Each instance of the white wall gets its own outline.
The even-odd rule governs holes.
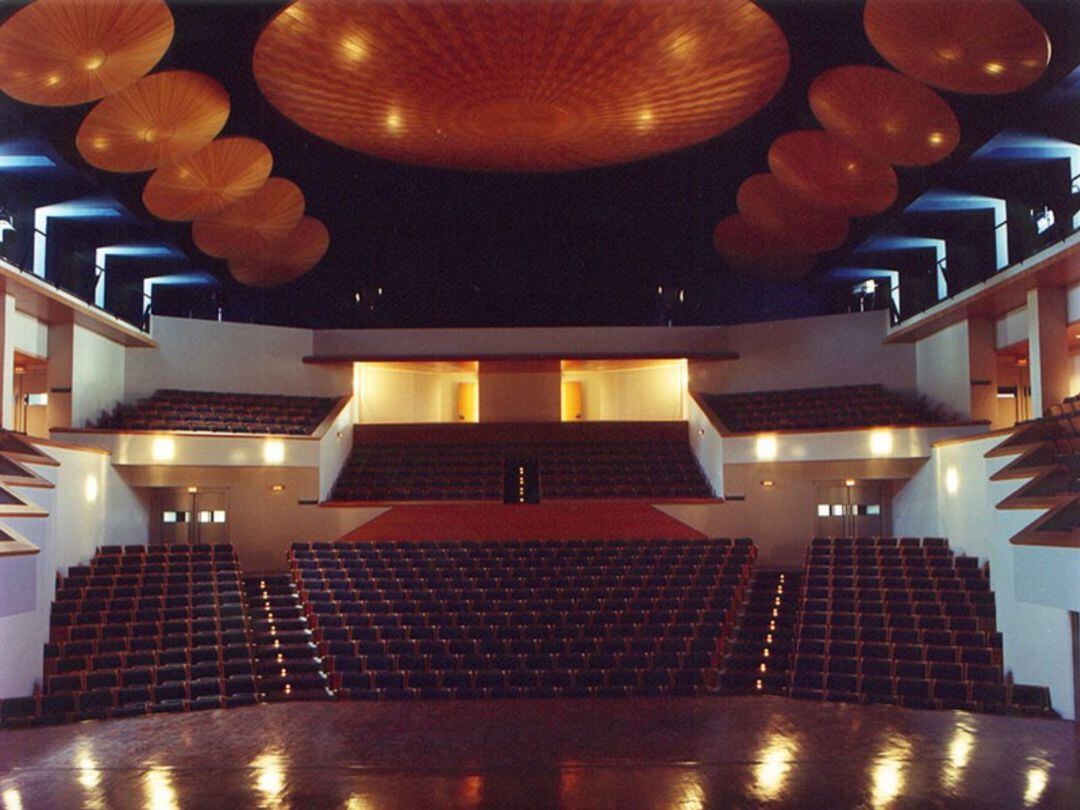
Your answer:
[[[70,432],[54,429],[51,433],[52,438],[66,442],[108,450],[112,455],[113,463],[120,465],[173,466],[234,466],[319,467],[319,441],[311,436],[297,437],[286,436],[270,438],[238,434],[172,434],[96,432]],[[269,446],[278,444],[284,447],[284,458],[280,461],[268,461],[265,454]],[[172,448],[170,453],[164,452],[166,448]]]
[[[724,440],[693,397],[687,396],[685,400],[687,415],[690,447],[712,487],[714,494],[718,497],[724,497]]]
[[[314,333],[315,354],[328,357],[347,356],[369,359],[462,358],[473,359],[506,356],[543,356],[561,358],[580,356],[675,357],[725,350],[727,327],[546,327],[540,328],[465,329],[437,329],[319,330]]]
[[[42,450],[61,463],[59,467],[35,465],[35,471],[55,485],[54,489],[19,487],[19,493],[49,511],[49,517],[4,518],[2,522],[38,546],[41,553],[29,559],[35,560],[32,575],[37,578],[34,610],[0,619],[0,698],[29,695],[40,681],[43,668],[43,646],[48,640],[51,603],[55,594],[55,579],[58,572],[65,573],[69,566],[87,563],[98,545],[146,542],[148,527],[148,513],[140,498],[115,472],[105,454],[42,445]]]
[[[83,427],[97,420],[103,412],[110,410],[124,398],[125,360],[125,347],[101,335],[75,324],[72,335],[72,371],[71,426]]]
[[[916,384],[914,348],[909,344],[882,344],[889,318],[885,310],[731,326],[726,328],[727,348],[741,356],[737,361],[690,361],[690,389],[712,393],[780,390],[810,387],[882,383],[892,389],[914,391]]]
[[[775,441],[776,454],[774,458],[761,458],[758,454],[758,435],[745,435],[729,436],[724,439],[724,456],[726,463],[756,463],[760,461],[793,462],[839,460],[857,460],[875,458],[922,458],[930,456],[932,443],[943,439],[986,432],[986,427],[981,425],[922,427],[907,427],[799,433],[790,432],[763,434]]]
[[[42,358],[48,356],[48,324],[22,312],[16,310],[9,326],[9,336],[12,340],[16,351]]]
[[[894,497],[894,533],[899,535],[947,537],[952,549],[990,563],[991,584],[996,596],[998,629],[1002,632],[1005,669],[1017,682],[1049,686],[1054,708],[1067,718],[1076,719],[1072,639],[1068,609],[1028,601],[1035,597],[1056,604],[1063,598],[1077,599],[1080,594],[1046,593],[1047,582],[1030,581],[1035,567],[1028,564],[1028,557],[1041,551],[1011,545],[1009,539],[1036,519],[1043,510],[1000,510],[996,508],[1003,499],[1025,483],[1025,479],[992,482],[989,477],[1007,464],[1013,457],[985,459],[984,454],[1003,440],[999,436],[965,442],[945,444],[934,449],[932,459]],[[1080,565],[1080,550],[1064,549],[1065,561],[1056,564],[1071,565],[1074,575]],[[955,475],[956,493],[947,492],[946,478]]]
[[[965,418],[971,418],[971,383],[968,322],[963,321],[947,327],[917,342],[915,346],[916,355],[918,391],[936,403],[946,407]]]
[[[1020,307],[998,317],[995,321],[995,346],[1000,349],[1028,339],[1028,324],[1026,307]]]
[[[595,370],[563,371],[562,382],[580,382],[582,389],[583,420],[630,420],[649,421],[682,420],[686,387],[686,361],[677,360],[638,367]]]
[[[340,471],[348,459],[353,443],[354,434],[351,401],[341,411],[327,430],[319,442],[319,500],[326,500]]]
[[[360,422],[365,424],[380,423],[424,423],[457,421],[456,395],[458,383],[477,382],[477,373],[431,370],[420,368],[412,369],[376,363],[361,363],[359,372]]]
[[[1067,289],[1066,295],[1067,317],[1069,323],[1074,323],[1080,320],[1080,284],[1076,284]]]
[[[314,396],[334,396],[347,394],[351,389],[351,367],[304,364],[302,358],[312,354],[312,330],[154,316],[151,325],[151,336],[159,344],[157,349],[134,348],[127,351],[125,359],[125,401],[146,397],[159,388],[247,393],[271,393]]]

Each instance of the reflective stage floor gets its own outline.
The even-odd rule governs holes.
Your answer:
[[[0,804],[5,810],[69,808],[338,807],[359,810],[394,808],[681,808],[777,806],[820,807],[1043,807],[1080,808],[1080,728],[1076,723],[749,697],[741,698],[477,701],[364,704],[301,703],[0,732]]]

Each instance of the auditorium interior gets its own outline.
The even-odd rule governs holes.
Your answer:
[[[336,807],[345,808],[1080,807],[1080,3],[1055,0],[18,0],[0,5],[0,808]]]

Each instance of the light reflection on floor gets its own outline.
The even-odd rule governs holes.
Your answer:
[[[167,716],[0,733],[0,809],[73,808],[178,810],[192,807],[341,808],[348,810],[397,810],[401,808],[638,808],[682,810],[764,806],[902,808],[917,806],[1080,807],[1080,737],[1076,723],[790,701],[778,698],[671,699],[449,702],[401,704],[296,704]]]

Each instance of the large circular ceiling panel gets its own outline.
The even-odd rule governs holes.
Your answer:
[[[19,101],[45,106],[67,106],[97,100],[131,85],[151,70],[168,49],[174,34],[173,17],[164,0],[36,0],[11,16],[0,29],[0,90]]]
[[[959,123],[950,106],[935,92],[914,79],[884,68],[851,65],[834,68],[821,73],[811,84],[808,95],[812,112],[824,128],[862,152],[894,165],[905,166],[921,166],[933,164],[947,157],[956,147],[960,138]]]
[[[196,219],[192,225],[193,240],[201,251],[213,257],[235,259],[257,256],[287,237],[298,225],[305,210],[305,200],[301,189],[290,181],[279,177],[272,177],[259,190],[216,214]]]
[[[521,171],[565,170],[631,161],[697,143],[733,128],[763,107],[783,85],[789,61],[786,37],[767,14],[747,0],[519,0],[515,2],[460,3],[453,0],[324,2],[299,0],[278,14],[262,33],[254,53],[254,73],[263,93],[281,112],[307,130],[342,146],[388,159],[418,164],[471,169]]]
[[[172,221],[186,221],[217,212],[255,192],[265,184],[272,170],[273,158],[269,149],[260,141],[244,137],[232,137],[215,140],[194,154],[159,169],[149,179],[144,189],[143,200],[148,210],[159,218]]]
[[[776,281],[791,281],[806,275],[813,267],[814,259],[812,255],[801,253],[772,236],[760,232],[753,228],[741,214],[735,213],[720,220],[715,227],[713,234],[714,247],[727,266],[741,275],[759,280]]]
[[[259,253],[244,259],[230,260],[229,265],[230,274],[238,281],[251,287],[270,287],[294,281],[312,269],[322,258],[328,250],[330,239],[329,232],[323,223],[317,219],[305,216],[288,236]]]
[[[1031,84],[1041,76],[1050,61],[1051,45],[1045,29],[1017,0],[868,0],[864,9],[864,26],[871,43],[889,63],[912,78],[941,89],[963,93],[994,94],[1015,92]]]
[[[755,230],[790,246],[794,252],[819,253],[835,249],[847,239],[849,227],[848,218],[842,214],[810,205],[803,198],[779,183],[773,175],[765,173],[750,176],[741,184],[737,193],[737,207],[744,220]]]
[[[799,130],[782,135],[774,141],[768,153],[768,162],[771,173],[780,183],[812,203],[835,210],[849,216],[868,216],[882,212],[891,206],[898,194],[898,179],[890,164],[867,157],[844,142],[820,130]]]
[[[185,71],[170,71],[150,75],[98,103],[88,114],[79,128],[76,139],[78,150],[86,161],[97,168],[115,172],[137,172],[151,170],[188,156],[210,143],[224,127],[229,115],[230,105],[228,93],[217,81],[203,74]]]

